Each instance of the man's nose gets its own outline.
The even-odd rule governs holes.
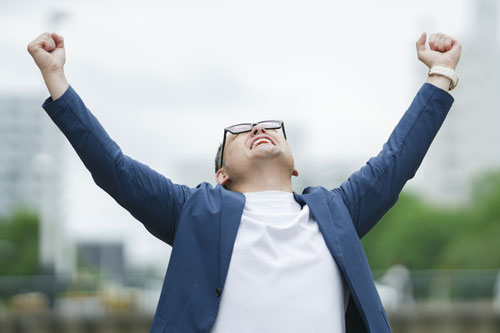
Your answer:
[[[253,136],[258,135],[260,133],[264,134],[266,131],[266,130],[262,124],[258,124],[253,127],[251,132]]]

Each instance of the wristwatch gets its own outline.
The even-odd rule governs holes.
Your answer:
[[[452,90],[457,86],[459,79],[456,73],[453,69],[442,66],[434,66],[429,69],[428,76],[436,75],[440,75],[445,77],[451,80],[449,90]]]

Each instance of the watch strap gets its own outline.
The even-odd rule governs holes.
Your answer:
[[[454,70],[450,68],[442,66],[434,66],[429,69],[428,75],[430,76],[435,75],[440,75],[450,79],[451,83],[450,84],[449,90],[453,90],[457,85],[459,80],[458,76]]]

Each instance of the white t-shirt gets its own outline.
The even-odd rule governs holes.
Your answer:
[[[246,203],[236,238],[217,317],[211,333],[242,333],[311,332],[320,333],[345,332],[345,308],[348,296],[341,273],[326,245],[322,235],[306,204],[302,207],[296,202],[292,193],[275,191],[245,193]]]

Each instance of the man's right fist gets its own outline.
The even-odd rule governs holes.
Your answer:
[[[434,66],[443,66],[455,70],[461,55],[462,45],[457,40],[452,37],[442,33],[432,34],[429,39],[429,49],[427,49],[425,45],[427,36],[424,31],[416,43],[418,58],[421,61],[430,68]]]
[[[28,45],[27,49],[37,65],[43,73],[62,71],[65,63],[65,50],[63,37],[54,33],[43,33]]]

